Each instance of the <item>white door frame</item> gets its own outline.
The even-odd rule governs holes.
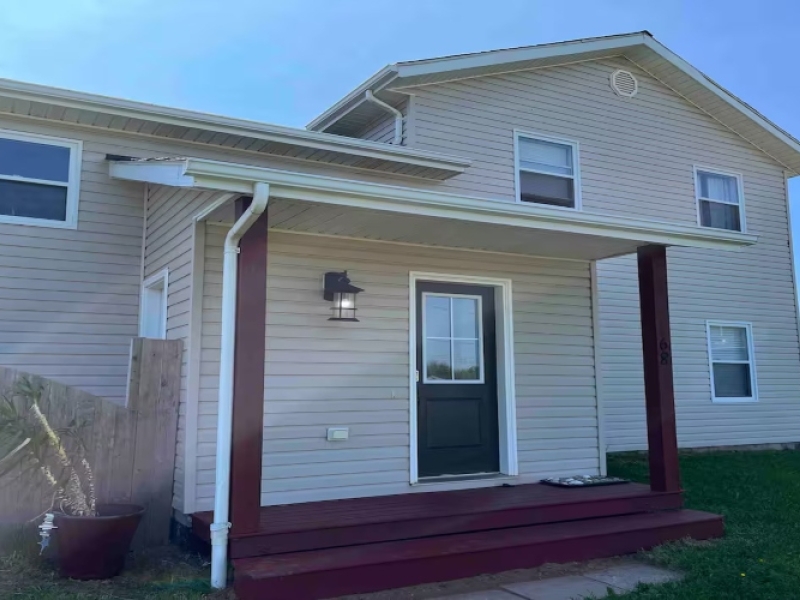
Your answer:
[[[509,476],[518,476],[518,467],[514,359],[512,281],[508,279],[412,271],[409,275],[409,367],[410,461],[410,484],[419,483],[418,469],[417,394],[416,368],[417,326],[416,286],[418,281],[432,281],[448,283],[477,285],[495,288],[495,309],[497,345],[497,383],[500,465],[501,474]]]

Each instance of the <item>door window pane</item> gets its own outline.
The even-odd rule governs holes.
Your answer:
[[[450,340],[428,339],[426,342],[425,355],[426,353],[426,379],[433,380],[452,380],[451,344]]]
[[[426,334],[428,337],[449,338],[451,329],[450,297],[428,295],[425,299]]]
[[[455,297],[452,301],[453,315],[453,337],[475,339],[479,337],[478,331],[479,325],[477,312],[478,300],[475,298],[459,298]]]
[[[479,350],[479,341],[477,340],[454,340],[453,345],[453,357],[454,379],[459,380],[481,380]]]

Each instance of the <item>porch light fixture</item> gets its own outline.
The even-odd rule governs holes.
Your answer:
[[[356,295],[364,290],[363,289],[352,285],[347,275],[347,270],[342,272],[329,272],[324,274],[323,289],[323,295],[324,299],[333,303],[331,310],[333,315],[328,320],[335,321],[344,321],[359,322],[355,316],[356,312]]]

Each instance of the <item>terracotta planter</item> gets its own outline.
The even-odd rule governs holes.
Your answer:
[[[61,576],[76,579],[104,579],[116,576],[121,572],[134,535],[144,512],[144,508],[139,505],[98,505],[98,517],[83,517],[57,514],[54,521],[57,528],[53,534],[58,556],[59,569]]]

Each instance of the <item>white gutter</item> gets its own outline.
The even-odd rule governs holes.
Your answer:
[[[371,90],[366,90],[365,95],[366,100],[375,104],[394,114],[395,118],[395,129],[392,144],[395,145],[401,145],[402,140],[403,116],[399,110],[385,102],[375,97]]]
[[[218,412],[214,517],[210,532],[212,546],[211,585],[218,590],[227,586],[227,558],[228,532],[231,525],[229,520],[230,469],[232,434],[232,407],[238,265],[239,243],[242,237],[266,209],[269,198],[269,184],[257,181],[253,186],[253,199],[245,213],[236,221],[227,234],[224,245],[221,320],[221,343]]]

